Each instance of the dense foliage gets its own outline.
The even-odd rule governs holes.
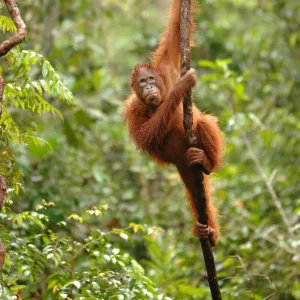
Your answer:
[[[0,236],[8,251],[3,268],[0,291],[0,299],[42,299],[210,299],[199,242],[190,233],[191,217],[175,168],[160,169],[144,155],[138,154],[129,139],[123,119],[123,101],[130,92],[128,77],[134,64],[145,60],[158,41],[164,25],[169,1],[129,0],[74,1],[24,0],[17,2],[29,33],[26,42],[1,59],[1,75],[6,82],[2,116],[0,121],[1,171],[9,185],[9,197],[0,217]],[[201,77],[193,96],[198,106],[203,110],[218,116],[227,144],[224,167],[214,176],[213,194],[221,215],[222,237],[214,250],[223,299],[300,299],[300,188],[299,183],[300,141],[300,2],[289,0],[244,1],[232,0],[200,0],[196,18],[198,31],[195,35],[196,46],[193,51],[193,66]],[[4,39],[16,29],[2,6],[0,21]]]

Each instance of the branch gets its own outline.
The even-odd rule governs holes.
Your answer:
[[[181,77],[190,69],[190,25],[189,19],[191,15],[191,0],[181,0],[181,12],[180,35],[181,68]],[[218,283],[214,259],[209,239],[200,239],[207,272],[207,277],[209,284],[212,297],[213,300],[222,300]],[[195,166],[193,168],[196,185],[195,195],[198,214],[198,221],[203,224],[208,224],[208,218],[203,180],[203,175],[201,166]],[[184,114],[184,118],[183,122],[187,140],[189,147],[197,145],[197,138],[193,130],[193,110],[191,95],[191,90],[185,95],[183,104]]]
[[[0,117],[1,119],[2,111],[2,104],[4,91],[4,87],[5,83],[3,78],[0,76]]]
[[[6,183],[2,175],[0,175],[0,211],[1,211],[4,205],[7,192],[7,188]]]
[[[5,261],[6,251],[6,249],[1,240],[0,241],[0,273],[1,271]]]
[[[17,28],[17,33],[13,36],[0,44],[0,57],[5,55],[14,47],[22,42],[26,37],[26,26],[24,22],[21,17],[19,10],[16,3],[15,4],[15,0],[4,0],[6,6]]]

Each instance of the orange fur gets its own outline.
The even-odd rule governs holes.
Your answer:
[[[184,96],[190,88],[196,84],[193,76],[189,73],[179,79],[180,69],[179,61],[180,57],[180,0],[172,0],[171,13],[169,24],[163,34],[157,49],[151,56],[151,65],[148,64],[138,65],[134,70],[131,77],[131,83],[134,89],[133,93],[126,101],[125,117],[129,131],[130,136],[136,144],[137,148],[150,154],[155,161],[162,164],[170,163],[176,165],[187,191],[187,195],[190,201],[193,214],[197,220],[197,212],[194,198],[195,186],[194,177],[191,169],[188,165],[186,157],[187,145],[183,124],[183,112],[182,103]],[[206,165],[210,172],[214,170],[221,165],[222,160],[223,142],[221,132],[217,124],[217,119],[210,115],[202,113],[193,104],[193,127],[196,133],[198,140],[198,147],[202,149],[205,154],[203,157],[202,164]],[[149,108],[143,101],[136,85],[137,75],[141,68],[146,68],[151,70],[156,74],[157,78],[161,78],[165,86],[160,89],[163,97],[163,103],[154,111]],[[215,230],[212,239],[214,245],[216,243],[219,233],[219,226],[217,220],[217,211],[210,199],[208,176],[204,175],[204,183],[207,199],[207,207],[209,219],[209,225]],[[190,28],[192,32],[195,27],[191,16]],[[195,4],[195,0],[191,2]]]
[[[152,53],[150,57],[152,65],[155,67],[159,67],[164,64],[172,64],[178,72],[180,69],[180,23],[181,5],[181,1],[176,0],[172,0],[170,12],[169,24],[167,26],[161,38],[158,46],[154,53]],[[190,22],[190,31],[192,34],[195,30],[195,24],[191,15]],[[191,13],[193,13],[195,7],[197,2],[196,0],[191,0]],[[193,43],[191,40],[191,47]]]

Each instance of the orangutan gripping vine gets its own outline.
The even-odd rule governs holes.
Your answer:
[[[214,116],[202,113],[193,105],[193,125],[198,141],[197,147],[188,148],[183,125],[183,111],[182,102],[186,93],[197,84],[197,76],[195,70],[191,69],[184,76],[180,78],[180,0],[172,0],[170,20],[156,50],[150,57],[151,63],[140,64],[135,67],[130,78],[130,83],[133,89],[133,93],[126,101],[125,117],[130,135],[138,148],[145,152],[149,153],[154,160],[161,164],[173,164],[177,167],[187,192],[195,220],[194,233],[201,238],[210,238],[211,244],[215,246],[219,233],[219,225],[217,221],[217,211],[210,200],[208,175],[221,165],[223,147],[222,134],[217,124],[217,120]],[[194,198],[195,192],[195,185],[193,173],[190,167],[199,163],[204,171],[204,184],[207,201],[208,221],[208,226],[201,224],[197,222],[197,211]],[[195,27],[191,16],[190,29],[192,32]],[[192,0],[193,7],[196,1]]]

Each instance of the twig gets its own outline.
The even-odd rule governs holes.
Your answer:
[[[246,268],[246,267],[242,259],[239,255],[231,255],[233,256],[228,256],[225,258],[233,258],[238,260],[240,264],[241,265],[237,268],[239,268],[243,269],[250,283],[250,286],[251,292],[253,295],[253,291],[254,287],[253,282],[251,276]],[[227,278],[229,277],[225,278],[225,279],[229,279]]]
[[[266,300],[269,299],[276,294],[276,289],[275,287],[268,276],[260,274],[251,274],[251,277],[259,277],[263,278],[267,281],[268,281],[270,288],[274,289],[273,290],[273,292],[262,300]]]
[[[271,180],[269,180],[257,156],[254,152],[251,144],[248,138],[243,134],[242,138],[253,161],[256,167],[266,186],[272,199],[280,214],[282,219],[286,226],[290,234],[294,234],[289,220],[283,208],[279,198],[276,193],[272,185]]]
[[[22,42],[26,37],[26,26],[24,22],[21,17],[19,10],[16,3],[15,4],[15,0],[4,0],[4,2],[15,24],[17,28],[17,33],[13,36],[0,44],[0,57],[5,55],[14,47]]]
[[[181,63],[181,77],[190,69],[190,22],[191,0],[182,0],[181,5],[180,41]],[[200,239],[207,272],[207,278],[209,283],[211,294],[213,300],[222,300],[217,278],[214,258],[209,239]],[[203,175],[201,166],[195,166],[193,169],[195,178],[196,186],[195,196],[198,213],[198,221],[203,224],[208,224],[208,218],[205,194],[203,183]],[[193,122],[191,91],[185,95],[183,104],[184,110],[184,118],[183,122],[186,136],[189,147],[197,145],[197,138],[192,128]]]
[[[240,266],[237,267],[243,269],[246,275],[248,280],[250,283],[250,291],[243,292],[241,295],[247,293],[251,293],[254,297],[254,284],[252,278],[255,277],[259,277],[263,278],[268,281],[269,285],[270,288],[273,289],[273,292],[262,300],[265,300],[270,299],[272,296],[276,294],[276,289],[275,287],[268,276],[260,274],[250,274],[246,268],[242,259],[239,255],[235,255],[231,256],[227,256],[226,258],[232,258],[236,259],[240,262]],[[224,280],[236,278],[241,278],[237,276],[230,276],[232,277],[228,277],[224,278]]]

